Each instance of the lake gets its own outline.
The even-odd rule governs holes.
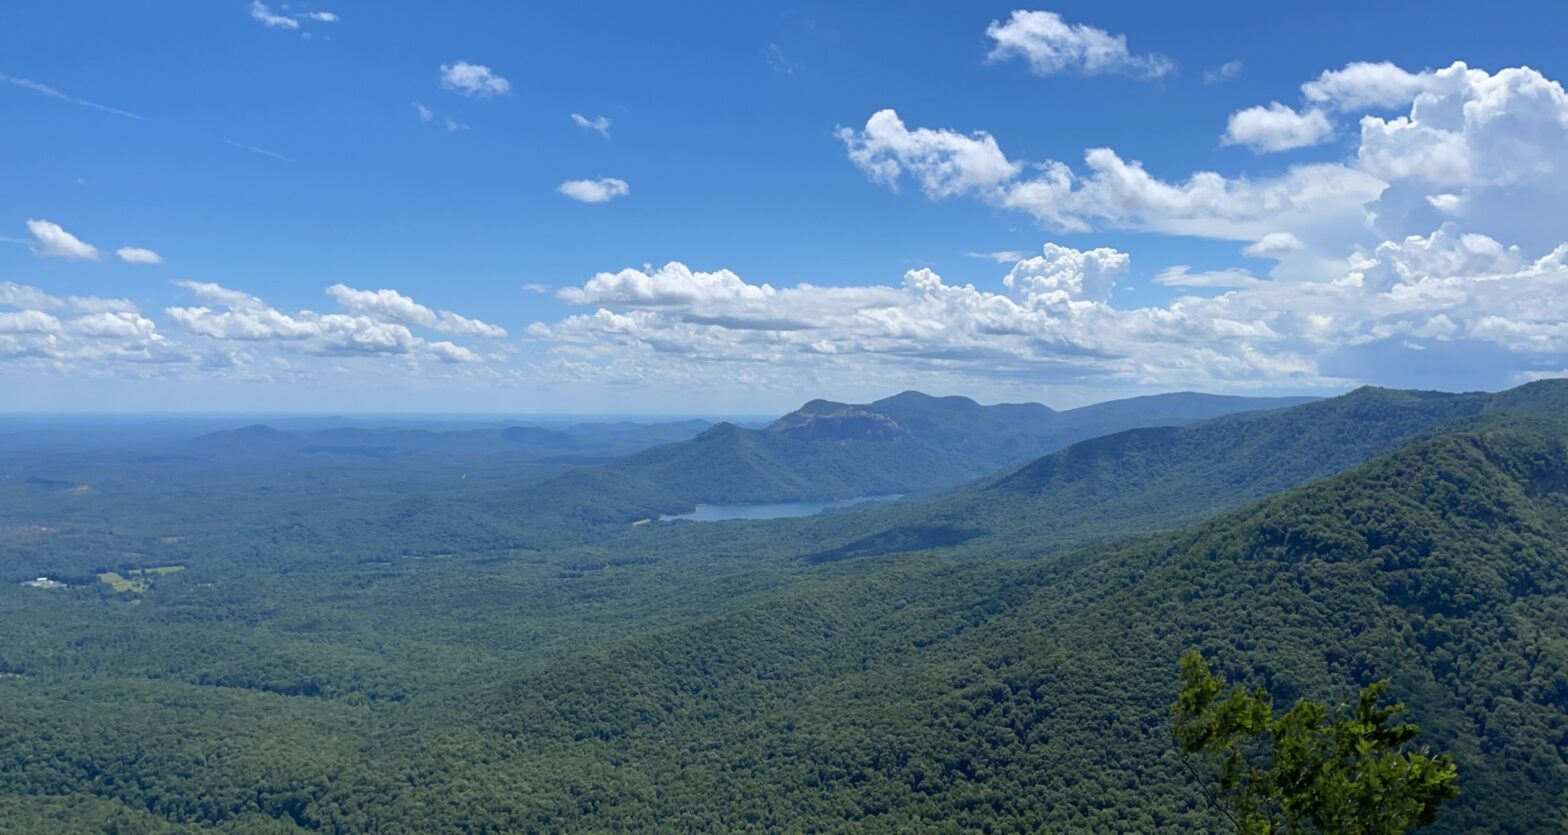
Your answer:
[[[903,494],[882,494],[865,496],[842,500],[729,505],[699,504],[693,513],[660,516],[660,522],[681,519],[696,521],[716,521],[740,519],[755,520],[806,516],[830,509],[847,507],[868,501],[885,501],[900,498]]]

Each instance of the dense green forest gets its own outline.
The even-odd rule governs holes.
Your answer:
[[[1258,684],[1280,705],[1305,697],[1333,702],[1381,678],[1462,774],[1463,794],[1443,806],[1431,832],[1557,832],[1568,820],[1568,383],[1542,382],[1494,396],[1363,390],[1317,403],[1093,438],[948,492],[795,520],[629,525],[638,501],[597,494],[619,464],[567,470],[538,458],[489,467],[449,450],[383,456],[312,452],[202,459],[205,469],[144,450],[83,452],[5,447],[0,562],[0,831],[238,832],[617,831],[1219,831],[1222,824],[1182,767],[1170,733],[1179,657],[1196,648],[1228,679]],[[121,592],[96,576],[178,566]],[[549,483],[578,486],[532,508],[514,502]],[[20,586],[41,572],[71,583],[62,590]],[[563,508],[599,495],[598,510],[559,518]],[[841,404],[814,404],[802,412],[842,414]],[[856,414],[855,433],[887,429]]]

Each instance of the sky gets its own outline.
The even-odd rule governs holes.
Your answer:
[[[986,3],[480,3],[18,0],[7,5],[0,43],[0,411],[769,413],[818,397],[861,402],[906,389],[1062,406],[1178,389],[1248,394],[1333,394],[1359,385],[1490,390],[1568,373],[1568,110],[1565,6],[1554,3]]]

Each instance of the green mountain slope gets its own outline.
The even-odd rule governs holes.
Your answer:
[[[1056,561],[927,568],[920,561],[872,560],[848,566],[750,609],[687,628],[631,640],[608,651],[522,677],[497,696],[495,725],[545,793],[593,790],[587,829],[666,819],[682,827],[902,830],[1189,832],[1215,823],[1171,755],[1165,711],[1174,691],[1174,660],[1192,646],[1219,660],[1229,675],[1265,685],[1279,700],[1344,697],[1371,680],[1388,676],[1431,742],[1458,759],[1465,795],[1442,814],[1435,832],[1558,832],[1568,816],[1568,423],[1493,419],[1471,431],[1439,436],[1325,482],[1301,488],[1187,530]],[[541,818],[544,828],[573,823]]]
[[[995,477],[930,499],[861,509],[816,523],[820,537],[840,536],[841,542],[814,553],[811,558],[823,561],[960,543],[992,553],[1038,550],[1042,542],[1061,548],[1104,539],[1168,529],[1237,505],[1336,473],[1422,435],[1458,427],[1489,413],[1568,415],[1568,382],[1551,379],[1500,393],[1444,393],[1362,388],[1342,396],[1278,410],[1238,414],[1184,426],[1130,430],[1082,442]]]

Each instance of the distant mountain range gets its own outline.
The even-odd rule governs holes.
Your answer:
[[[653,446],[600,465],[582,466],[513,488],[462,497],[411,496],[365,525],[392,533],[401,549],[445,550],[453,541],[467,547],[548,547],[628,535],[627,548],[653,531],[626,532],[634,521],[690,511],[694,505],[834,499],[876,494],[915,494],[899,502],[871,504],[777,525],[781,544],[810,564],[948,547],[990,557],[1031,555],[1183,525],[1261,497],[1343,471],[1424,435],[1455,430],[1490,413],[1568,415],[1568,382],[1543,381],[1500,393],[1447,393],[1365,388],[1331,399],[1260,399],[1181,394],[1137,398],[1058,412],[1037,404],[980,405],[965,398],[939,398],[912,392],[862,405],[814,401],[758,430],[718,423],[691,439]]]
[[[1031,553],[1174,527],[1214,512],[1334,474],[1422,435],[1460,428],[1486,414],[1514,413],[1568,416],[1568,382],[1542,381],[1499,393],[1450,394],[1365,387],[1345,395],[1278,410],[1231,415],[1188,425],[1129,430],[1091,439],[945,494],[886,506],[858,508],[814,523],[820,532],[848,537],[847,541],[812,555],[811,559],[830,560],[963,543],[994,553]]]
[[[179,451],[202,456],[274,456],[290,454],[392,458],[422,455],[464,456],[497,455],[534,459],[555,456],[580,456],[583,463],[602,461],[654,445],[690,438],[712,425],[707,421],[695,419],[661,423],[601,422],[552,427],[519,425],[496,428],[441,430],[395,428],[338,427],[291,431],[260,424],[205,434],[180,447]]]
[[[1136,427],[1171,426],[1242,411],[1279,408],[1307,402],[1312,398],[1253,398],[1181,393],[1132,398],[1058,412],[1040,404],[981,405],[965,397],[936,397],[911,391],[863,405],[814,400],[758,430],[721,422],[689,440],[652,447],[606,465],[601,473],[570,473],[538,490],[570,498],[584,482],[593,482],[595,496],[646,497],[653,509],[688,509],[695,503],[738,503],[841,499],[873,494],[913,493],[955,485],[1043,455],[1085,438]]]

